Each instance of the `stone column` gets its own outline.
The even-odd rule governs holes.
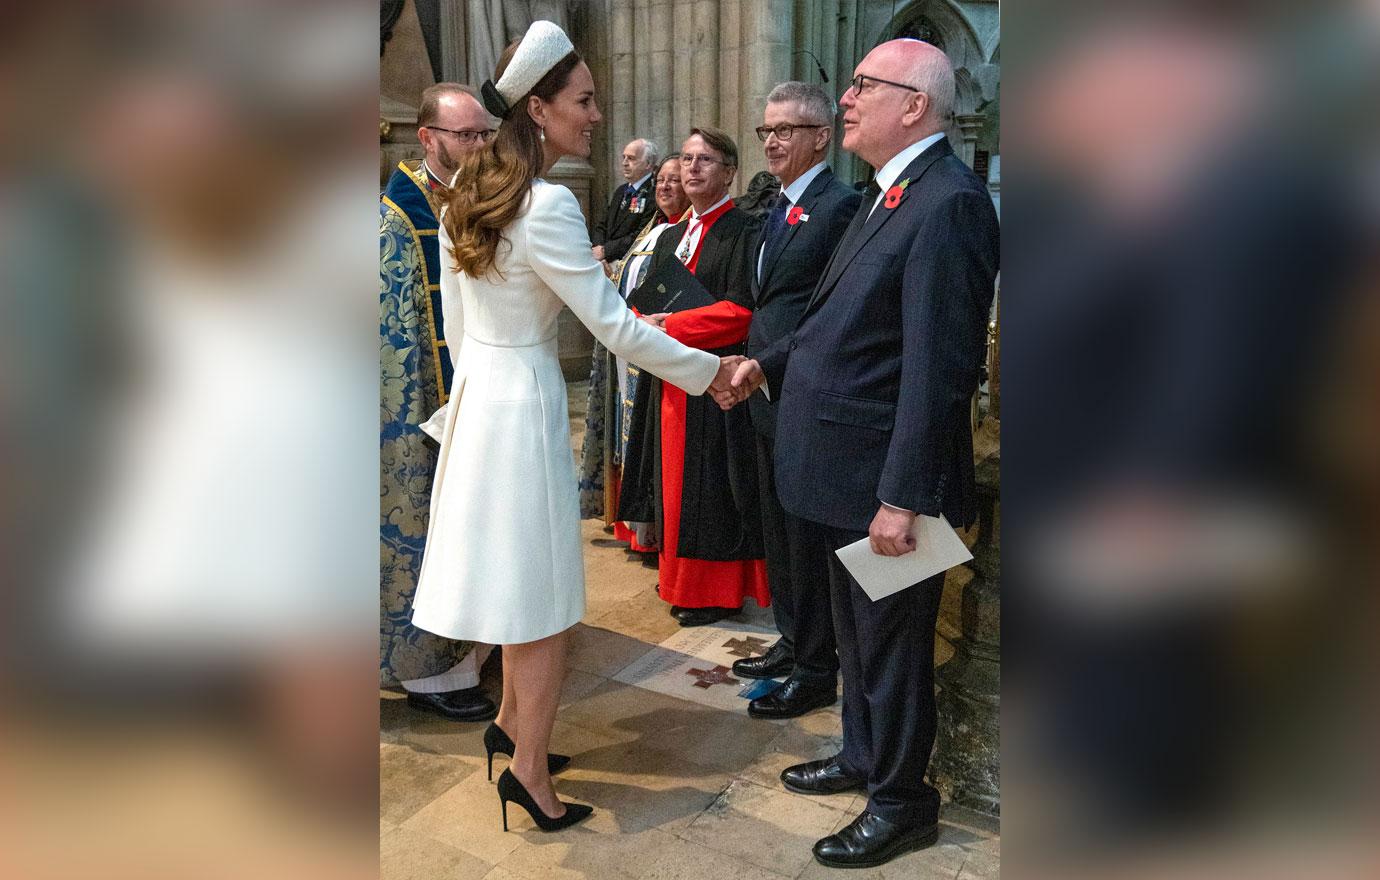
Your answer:
[[[974,576],[964,588],[961,601],[961,635],[955,640],[953,657],[936,670],[938,719],[936,747],[930,770],[931,781],[951,802],[989,814],[1000,814],[1000,551],[999,456],[995,455],[978,464],[977,477],[980,506],[979,536],[973,548],[974,559],[968,564]]]
[[[646,84],[649,95],[647,120],[638,120],[642,128],[641,135],[651,137],[659,144],[663,157],[669,150],[669,145],[672,138],[672,100],[674,85],[672,74],[675,64],[673,56],[673,25],[674,5],[673,0],[652,0],[649,18],[650,51],[652,76]]]
[[[985,114],[960,114],[955,117],[955,122],[961,133],[962,145],[961,155],[965,163],[971,167],[975,160],[975,146],[980,132],[985,120]]]
[[[440,0],[440,39],[442,55],[442,76],[445,81],[465,83],[469,80],[468,59],[468,35],[465,9],[463,0]]]
[[[635,123],[634,96],[637,87],[635,66],[634,29],[634,6],[632,0],[615,0],[611,8],[609,48],[610,59],[609,72],[612,97],[609,102],[608,149],[603,159],[604,172],[610,182],[609,192],[621,181],[617,159],[623,146],[634,137],[633,131]]]
[[[691,125],[706,123],[717,126],[720,122],[719,107],[721,58],[722,46],[720,36],[720,13],[718,0],[699,0],[694,6],[692,15],[693,29],[692,41],[696,49],[693,59],[691,81],[681,84],[688,87],[691,110]]]

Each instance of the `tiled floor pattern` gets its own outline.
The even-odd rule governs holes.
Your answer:
[[[486,777],[481,724],[460,724],[409,709],[401,695],[385,692],[381,704],[380,780],[380,846],[383,877],[392,880],[776,880],[783,878],[845,877],[849,880],[975,880],[999,875],[999,832],[995,819],[954,807],[945,807],[939,844],[876,869],[842,872],[815,864],[810,849],[815,840],[847,824],[864,802],[854,794],[812,798],[784,791],[777,777],[784,766],[833,754],[840,742],[839,705],[788,721],[751,720],[741,704],[729,710],[618,680],[636,680],[637,663],[665,641],[685,635],[654,591],[656,573],[629,559],[595,521],[583,523],[588,587],[587,615],[573,633],[571,664],[552,747],[575,758],[557,780],[563,798],[593,804],[596,813],[583,824],[556,834],[542,834],[516,807],[509,810],[511,833],[502,832],[497,792]],[[743,616],[724,625],[749,633],[771,625],[770,612],[749,605]],[[572,424],[577,427],[584,396],[572,385]],[[494,663],[486,669],[486,689],[497,696]]]

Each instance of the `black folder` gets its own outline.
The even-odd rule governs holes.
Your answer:
[[[715,304],[717,300],[677,258],[663,259],[660,266],[652,268],[642,282],[628,297],[627,303],[645,315],[678,312]]]

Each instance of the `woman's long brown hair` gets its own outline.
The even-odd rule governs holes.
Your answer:
[[[442,220],[453,244],[451,250],[459,271],[478,279],[496,267],[499,243],[506,242],[503,232],[523,209],[532,181],[541,174],[545,158],[538,127],[527,110],[528,94],[513,102],[511,112],[500,124],[497,135],[484,146],[465,155],[454,183],[446,195],[446,208]],[[555,65],[528,93],[549,101],[565,87],[571,72],[581,61],[580,55],[572,52]],[[508,46],[499,59],[494,78],[499,80],[520,44],[519,39]]]

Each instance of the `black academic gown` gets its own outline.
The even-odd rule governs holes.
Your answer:
[[[754,438],[745,406],[723,412],[708,394],[688,397],[683,489],[677,555],[684,558],[723,561],[763,558],[763,550]],[[619,505],[619,520],[654,522],[658,539],[662,535],[660,381],[645,372],[637,388]],[[761,220],[732,207],[706,231],[695,272],[698,281],[717,299],[751,309],[751,277]],[[661,235],[653,253],[649,275],[664,260],[673,259],[686,227],[685,221]],[[743,342],[711,351],[718,355],[742,354]]]

